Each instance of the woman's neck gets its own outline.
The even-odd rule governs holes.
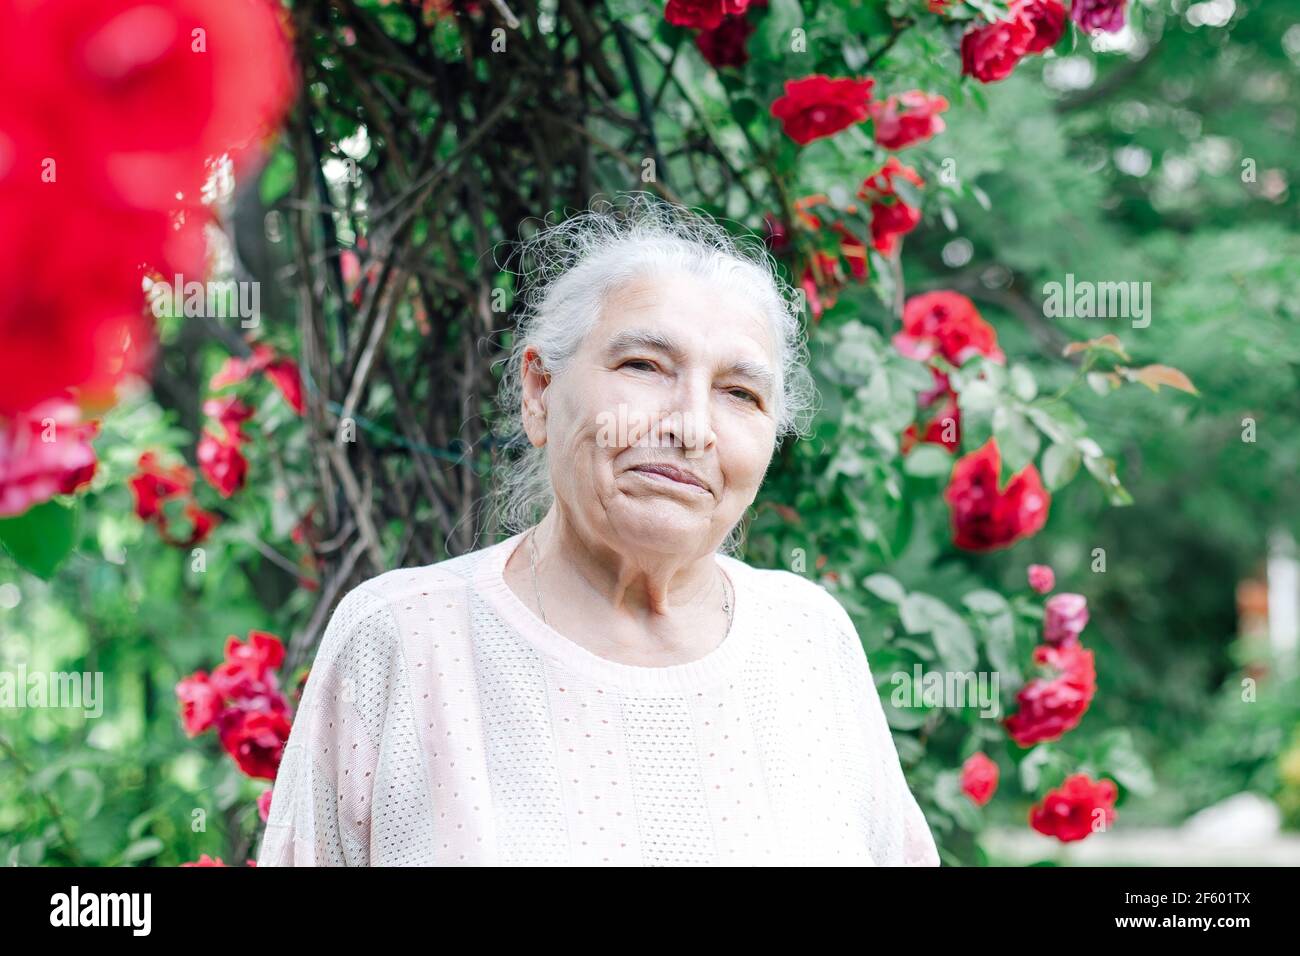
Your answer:
[[[556,593],[558,601],[600,604],[617,617],[654,619],[701,611],[711,602],[721,606],[725,593],[714,553],[661,554],[641,551],[632,543],[619,542],[617,546],[580,531],[558,507],[553,507],[533,531],[539,581],[548,585],[543,594]]]

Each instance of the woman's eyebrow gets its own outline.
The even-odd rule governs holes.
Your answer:
[[[611,357],[627,350],[642,349],[660,351],[678,361],[684,352],[674,339],[660,332],[647,329],[625,329],[612,336],[606,346],[606,356]],[[735,377],[749,380],[766,398],[771,395],[775,386],[775,375],[765,363],[749,360],[740,360],[725,368],[721,373],[727,377]]]
[[[683,350],[673,339],[657,331],[645,329],[625,329],[612,336],[606,346],[606,356],[612,356],[621,352],[634,349],[649,349],[663,352],[676,359],[680,358]]]
[[[733,364],[723,371],[724,376],[734,376],[748,380],[757,387],[764,397],[771,396],[775,383],[775,376],[768,366],[762,363],[748,360],[743,360]]]

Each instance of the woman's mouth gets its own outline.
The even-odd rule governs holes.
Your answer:
[[[649,479],[664,482],[668,482],[701,493],[706,493],[710,490],[702,481],[689,473],[670,465],[660,464],[649,464],[635,467],[630,470],[639,474],[646,475]]]

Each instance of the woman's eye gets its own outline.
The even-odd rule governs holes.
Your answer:
[[[626,361],[619,367],[641,366],[648,370],[653,370],[654,368],[653,363],[647,360],[637,360],[635,359]]]
[[[739,396],[742,400],[746,400],[755,404],[758,404],[757,396],[747,390],[739,388],[729,390],[730,394]]]

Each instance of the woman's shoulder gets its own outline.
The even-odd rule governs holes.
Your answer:
[[[498,550],[509,542],[497,542],[430,564],[397,568],[378,574],[355,585],[344,599],[362,602],[378,602],[391,607],[411,603],[413,598],[425,598],[437,595],[453,600],[463,600],[473,587],[484,562],[494,559]]]
[[[821,616],[839,625],[849,620],[847,612],[837,598],[821,583],[789,570],[755,567],[733,558],[728,558],[727,569],[735,569],[748,576],[755,586],[755,591],[760,594],[773,606],[773,610],[787,609],[796,613]]]

